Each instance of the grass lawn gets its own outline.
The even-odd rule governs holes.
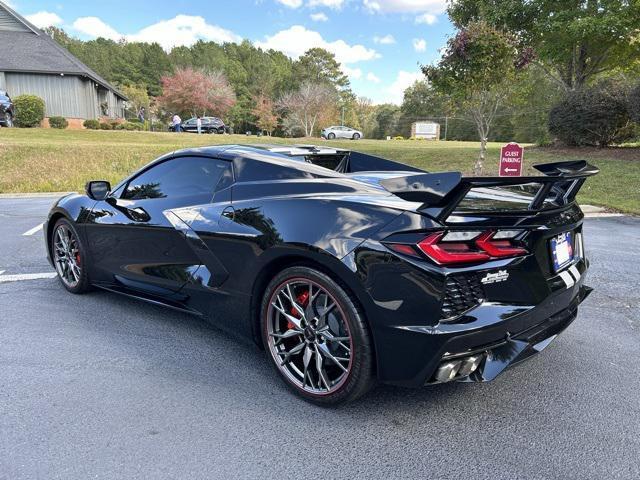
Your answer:
[[[447,142],[362,140],[358,141],[326,141],[318,139],[290,139],[249,137],[242,135],[205,135],[140,132],[1,128],[0,133],[0,193],[63,191],[80,191],[88,179],[105,179],[115,183],[134,170],[162,154],[181,148],[222,143],[306,143],[327,144],[359,150],[408,163],[431,171],[458,170],[470,174],[478,149],[477,142]],[[527,173],[534,174],[531,165],[535,163],[586,158],[601,169],[601,173],[586,183],[579,196],[579,202],[600,205],[624,212],[640,214],[640,148],[598,149],[554,149],[527,147],[524,156]],[[497,175],[500,144],[492,142],[489,146],[486,175]]]

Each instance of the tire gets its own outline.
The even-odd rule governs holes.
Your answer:
[[[224,134],[225,132],[225,131],[224,127],[222,127],[218,129],[217,133],[220,134]]]
[[[56,222],[49,240],[51,251],[51,255],[60,283],[70,292],[76,294],[85,293],[91,289],[86,267],[87,263],[87,257],[86,250],[79,235],[73,224],[65,218],[61,218]],[[69,242],[70,248],[64,251],[65,255],[60,255],[64,249],[64,235],[67,232],[69,236]],[[64,260],[69,257],[73,260],[69,263]],[[75,264],[75,268],[71,267],[70,264]],[[57,236],[62,235],[62,240]],[[67,262],[67,267],[62,266]]]
[[[364,315],[353,296],[329,276],[317,270],[303,266],[294,266],[281,271],[266,287],[261,305],[260,322],[263,342],[269,361],[291,390],[304,399],[315,404],[326,406],[337,405],[352,401],[365,394],[375,384],[374,357],[372,343]],[[287,300],[289,293],[295,296],[298,307]]]
[[[352,137],[353,140],[359,140],[361,137],[359,133],[354,133]]]
[[[13,115],[9,113],[6,116],[5,121],[5,125],[7,128],[11,128],[14,126],[13,119]]]
[[[336,135],[334,133],[330,133],[327,135],[327,139],[330,140],[332,140],[336,138]]]

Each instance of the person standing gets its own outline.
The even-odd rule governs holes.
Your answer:
[[[179,115],[177,113],[173,116],[172,120],[173,128],[174,126],[174,131],[179,133],[181,130],[181,125],[182,121]]]
[[[198,116],[196,122],[197,129],[197,133],[200,134],[202,133],[202,120],[200,116]]]

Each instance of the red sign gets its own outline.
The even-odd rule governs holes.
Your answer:
[[[509,143],[501,148],[499,172],[499,176],[522,176],[523,160],[523,148],[516,143]]]

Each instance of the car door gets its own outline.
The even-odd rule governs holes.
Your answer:
[[[197,127],[196,124],[196,118],[192,118],[182,123],[182,129],[186,131],[195,131]]]
[[[188,156],[184,157],[173,157],[151,167],[132,178],[104,201],[98,202],[91,212],[90,221],[86,228],[92,275],[94,281],[160,296],[170,296],[181,289],[201,265],[201,259],[196,253],[169,210],[208,204],[212,200],[217,184],[224,175],[231,171],[231,162],[207,157]]]
[[[339,136],[341,138],[349,138],[349,133],[348,131],[349,129],[343,126],[342,126],[338,128],[340,133]]]

